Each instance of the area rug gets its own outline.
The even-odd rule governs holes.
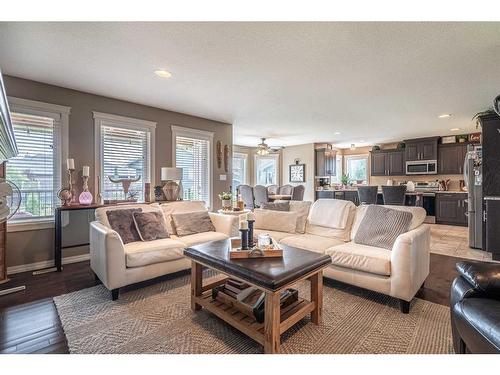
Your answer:
[[[54,301],[67,339],[70,353],[194,353],[199,354],[262,353],[262,347],[207,311],[202,310],[195,313],[190,310],[190,299],[189,274],[123,293],[117,301],[112,301],[108,290],[101,285],[56,297]],[[328,283],[324,288],[324,311],[323,324],[319,326],[312,324],[307,317],[286,332],[281,339],[281,352],[290,354],[325,353],[382,353],[386,354],[409,353],[453,353],[448,307],[417,299],[412,300],[410,315],[401,314],[396,300],[383,295],[338,283]],[[302,296],[308,298],[308,281],[296,285]]]

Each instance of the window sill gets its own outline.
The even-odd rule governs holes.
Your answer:
[[[33,220],[25,221],[11,222],[7,223],[7,233],[14,232],[32,231],[37,230],[50,229],[54,228],[54,219],[41,219],[39,220]]]

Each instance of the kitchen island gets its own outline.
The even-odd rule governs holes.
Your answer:
[[[467,192],[457,190],[445,191],[439,191],[420,191],[406,192],[405,205],[423,207],[427,213],[426,223],[433,223],[462,226],[468,226],[467,211]],[[352,188],[350,189],[340,189],[316,190],[316,199],[339,199],[351,201],[357,205],[360,205],[357,189]],[[377,198],[377,204],[383,204],[382,190],[379,190]]]
[[[316,190],[315,199],[338,199],[347,200],[351,201],[357,205],[360,205],[357,189],[353,188],[349,189],[340,189]],[[421,206],[422,199],[421,198],[424,193],[422,192],[415,191],[413,192],[406,192],[406,205]],[[379,190],[378,194],[377,203],[379,204],[383,204],[382,190]]]

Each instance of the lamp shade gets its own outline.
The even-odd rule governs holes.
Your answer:
[[[161,170],[161,179],[162,181],[177,180],[182,180],[182,168],[168,167],[162,167]]]

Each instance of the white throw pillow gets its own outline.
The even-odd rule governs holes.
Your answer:
[[[255,209],[254,212],[255,216],[255,220],[254,227],[257,229],[291,233],[295,233],[297,224],[297,220],[298,216],[297,212],[277,211],[273,210]]]
[[[312,202],[308,201],[289,201],[290,212],[297,212],[297,220],[296,233],[305,233],[306,229],[306,223],[310,208]]]

